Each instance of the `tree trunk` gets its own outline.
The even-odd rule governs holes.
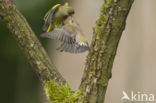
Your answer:
[[[123,31],[125,29],[126,19],[130,9],[134,0],[104,0],[104,2],[102,6],[100,14],[96,22],[96,26],[94,29],[94,31],[91,46],[90,44],[90,49],[87,57],[87,61],[85,66],[84,73],[83,77],[81,82],[80,89],[83,93],[82,100],[85,103],[103,103],[104,101],[105,96],[108,84],[108,82],[112,75],[112,67],[113,63],[116,53],[119,41]]]

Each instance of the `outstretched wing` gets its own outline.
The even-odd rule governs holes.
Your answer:
[[[89,46],[82,46],[75,44],[77,43],[73,44],[63,43],[60,45],[61,46],[56,49],[62,52],[65,51],[65,52],[74,53],[81,53],[87,51],[89,48]]]
[[[58,9],[58,7],[61,5],[59,4],[56,5],[48,11],[45,15],[43,20],[45,21],[44,25],[43,26],[43,31],[46,31],[47,30],[49,26],[52,21],[53,16]]]
[[[45,37],[53,39],[59,40],[63,42],[72,44],[76,41],[75,38],[76,36],[74,32],[68,30],[68,31],[63,28],[59,28],[57,29],[56,29],[52,31],[41,34],[41,37]]]

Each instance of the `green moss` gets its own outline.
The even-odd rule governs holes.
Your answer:
[[[74,92],[73,92],[69,86],[67,85],[60,85],[58,84],[54,81],[49,81],[51,82],[47,82],[43,83],[45,84],[45,91],[47,96],[51,103],[76,103],[77,100],[80,96],[80,90],[78,90]]]

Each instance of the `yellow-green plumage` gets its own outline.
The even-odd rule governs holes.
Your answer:
[[[58,12],[57,10],[53,17],[52,22],[61,23],[65,21],[68,17],[69,16],[75,13],[74,12],[74,11],[71,7],[61,6],[58,8]]]
[[[43,31],[47,31],[48,32],[52,29],[58,26],[58,25],[62,25],[66,19],[70,16],[74,14],[74,12],[73,8],[68,6],[69,5],[63,5],[57,4],[51,8],[46,14],[44,17],[44,21],[45,21],[43,28]],[[50,26],[52,27],[49,27]]]

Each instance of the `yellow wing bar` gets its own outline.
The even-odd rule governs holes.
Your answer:
[[[57,4],[53,6],[52,9],[52,10],[60,6],[61,6],[61,4]]]
[[[87,46],[87,44],[85,42],[81,41],[80,41],[77,43],[81,46]]]
[[[68,2],[65,2],[64,6],[68,6],[69,5]]]
[[[51,30],[52,26],[51,24],[50,24],[46,32],[49,32]]]

